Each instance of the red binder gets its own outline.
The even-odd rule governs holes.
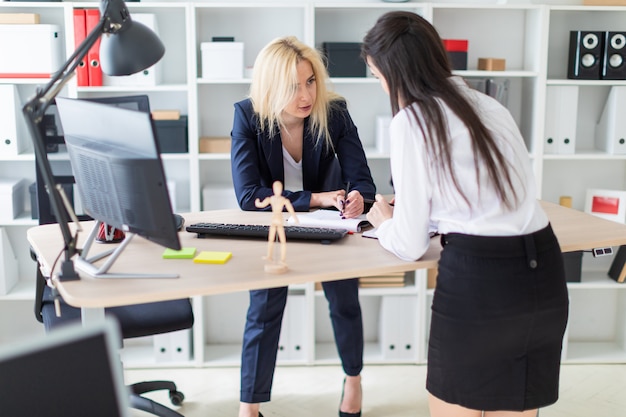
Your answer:
[[[85,9],[73,9],[74,29],[74,33],[75,47],[78,47],[86,37],[86,16]],[[89,86],[89,74],[87,64],[87,59],[83,58],[76,70],[77,78],[77,86]]]
[[[89,82],[90,86],[103,86],[102,74],[99,55],[100,40],[99,38],[90,49],[87,55],[88,64]],[[99,9],[86,9],[86,34],[88,35],[99,24],[100,18],[100,13]]]

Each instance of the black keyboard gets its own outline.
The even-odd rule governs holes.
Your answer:
[[[267,239],[269,232],[269,225],[252,225],[236,224],[214,223],[196,223],[186,227],[187,232],[197,233],[199,238],[206,238],[223,236],[232,237],[257,238]],[[300,240],[316,240],[322,243],[330,243],[335,240],[341,239],[349,233],[346,229],[338,229],[319,227],[309,227],[293,225],[294,226],[284,226],[285,233],[287,239]]]

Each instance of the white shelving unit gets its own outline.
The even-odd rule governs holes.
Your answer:
[[[567,65],[569,46],[569,30],[626,31],[626,7],[552,6],[549,10],[548,25],[549,29],[545,86],[578,86],[578,109],[576,118],[571,122],[576,124],[575,151],[570,155],[549,154],[543,155],[539,175],[543,199],[557,203],[562,195],[572,196],[573,208],[584,210],[585,195],[587,188],[626,189],[626,155],[611,155],[594,148],[596,126],[611,87],[626,84],[624,80],[567,80]],[[624,311],[626,307],[626,287],[608,278],[606,274],[613,258],[594,258],[585,252],[583,259],[582,283],[569,283],[570,301],[570,316],[564,354],[564,361],[579,363],[623,363],[626,359],[626,325]],[[537,143],[543,148],[543,138]]]
[[[626,7],[593,7],[574,5],[548,5],[525,3],[423,2],[387,3],[375,0],[364,1],[320,2],[313,0],[286,1],[208,1],[192,3],[148,1],[126,3],[132,13],[151,13],[157,16],[159,34],[167,49],[162,63],[163,83],[149,87],[78,87],[72,81],[61,94],[71,97],[86,98],[148,93],[152,109],[177,109],[188,116],[189,153],[162,155],[168,179],[176,182],[176,210],[180,212],[204,210],[202,188],[228,189],[232,187],[229,154],[200,154],[199,137],[227,137],[231,133],[233,104],[247,95],[250,79],[230,80],[209,80],[202,77],[200,44],[216,36],[232,36],[244,45],[244,66],[251,67],[260,48],[278,36],[293,35],[320,49],[323,42],[359,42],[380,15],[391,10],[410,10],[432,21],[444,39],[469,39],[468,70],[455,72],[468,79],[487,78],[509,81],[508,106],[526,140],[542,199],[558,203],[559,195],[572,195],[575,209],[583,209],[586,188],[626,189],[626,155],[610,155],[593,149],[595,126],[610,88],[626,81],[582,81],[566,79],[570,30],[626,30]],[[605,277],[611,259],[595,259],[584,255],[582,283],[570,283],[571,314],[564,352],[564,362],[626,362],[626,288]],[[425,270],[409,275],[406,288],[363,289],[360,294],[365,325],[365,363],[425,363],[433,290],[427,289]],[[184,363],[154,363],[150,338],[126,343],[125,362],[132,366],[213,366],[238,364],[248,299],[248,292],[193,298],[196,321],[193,333],[194,360]],[[312,283],[291,288],[278,362],[284,364],[337,364],[338,360],[324,294]],[[332,87],[347,98],[351,114],[358,127],[379,193],[391,194],[388,154],[380,154],[375,147],[376,117],[390,114],[388,98],[370,73],[364,78],[331,78]],[[18,259],[20,281],[10,294],[0,297],[0,316],[13,319],[0,321],[0,344],[44,329],[31,318],[36,264],[31,260],[25,234],[36,223],[28,212],[4,225]],[[553,86],[577,86],[579,90],[575,154],[544,154],[546,111],[546,90]],[[65,28],[64,35],[66,57],[74,50],[72,8],[99,7],[97,2],[22,3],[4,2],[0,4],[0,13],[40,13],[42,23],[53,23]],[[16,156],[0,156],[0,178],[35,178],[35,163],[32,150]],[[33,94],[37,85],[47,82],[41,79],[0,79],[1,84],[16,84],[23,100]],[[477,71],[478,57],[506,58],[506,71]],[[386,323],[394,313],[412,339],[394,341]],[[63,151],[50,156],[55,173],[71,173],[67,156]],[[402,314],[386,308],[390,299],[407,306]]]

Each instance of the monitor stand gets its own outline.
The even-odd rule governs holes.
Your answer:
[[[143,274],[121,273],[108,273],[108,271],[124,249],[136,234],[125,232],[125,239],[115,248],[101,253],[87,259],[87,256],[92,244],[95,240],[102,222],[96,220],[96,224],[89,234],[86,241],[81,254],[75,262],[78,269],[95,278],[178,278],[179,274],[159,274],[153,273]],[[108,256],[111,256],[100,268],[93,263]]]

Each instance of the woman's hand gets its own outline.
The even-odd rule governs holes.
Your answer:
[[[310,206],[322,208],[335,207],[340,211],[340,215],[346,218],[355,218],[362,214],[364,210],[364,199],[358,190],[352,190],[346,198],[345,194],[345,190],[338,190],[319,193],[312,193]]]
[[[324,208],[333,207],[337,207],[337,209],[341,209],[337,202],[340,200],[343,200],[344,192],[343,190],[337,190],[335,191],[331,191],[319,193],[311,193],[310,207]]]
[[[393,217],[393,207],[386,201],[382,195],[378,194],[377,193],[375,202],[372,206],[367,215],[367,220],[375,227],[377,227],[385,221]]]
[[[364,209],[364,200],[362,196],[358,190],[351,190],[345,198],[342,193],[341,199],[337,203],[336,207],[340,210],[342,217],[347,219],[351,218],[355,218],[359,216],[363,213]]]

